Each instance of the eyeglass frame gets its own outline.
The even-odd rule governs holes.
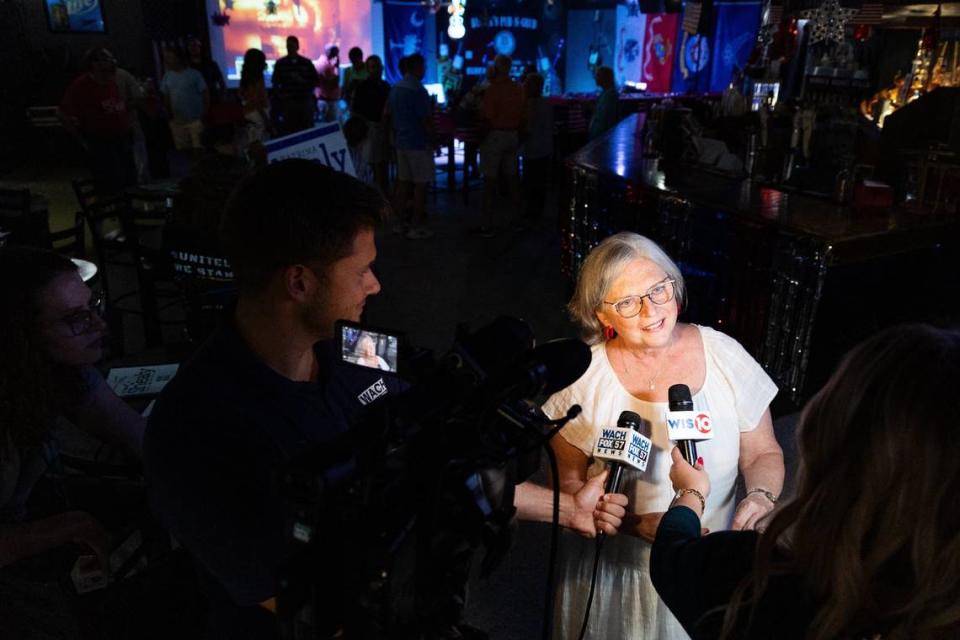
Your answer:
[[[51,322],[66,325],[70,330],[72,337],[77,337],[91,333],[91,330],[94,325],[94,316],[102,319],[105,309],[106,298],[102,292],[97,292],[92,294],[86,309],[75,311],[68,316],[63,317]],[[76,329],[79,326],[83,328],[80,330]]]
[[[650,287],[645,294],[639,295],[629,295],[613,302],[602,301],[602,304],[609,305],[613,307],[618,316],[625,319],[629,319],[638,316],[643,309],[644,298],[650,298],[651,303],[660,306],[674,299],[676,295],[676,280],[668,276]],[[665,284],[670,284],[672,288],[672,292],[669,298],[661,303],[654,302],[651,296],[653,289]],[[639,300],[639,305],[636,313],[629,316],[624,316],[616,306],[631,298],[635,298]]]

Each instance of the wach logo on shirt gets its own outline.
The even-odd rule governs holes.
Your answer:
[[[387,394],[388,390],[383,378],[380,378],[374,383],[360,394],[359,394],[358,399],[361,404],[365,406],[370,404],[378,398]]]

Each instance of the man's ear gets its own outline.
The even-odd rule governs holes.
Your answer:
[[[302,265],[290,265],[283,269],[282,276],[285,291],[287,295],[291,299],[301,303],[307,300],[315,284],[313,280],[313,275],[308,268]]]

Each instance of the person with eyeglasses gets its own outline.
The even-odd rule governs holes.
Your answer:
[[[64,418],[85,431],[140,458],[146,420],[115,395],[93,365],[101,359],[106,333],[100,299],[84,284],[73,261],[51,251],[24,247],[0,248],[0,437],[0,567],[6,567],[74,542],[90,548],[105,565],[112,549],[110,534],[97,518],[87,512],[70,509],[63,498],[39,502],[31,497],[49,467],[57,464],[58,454],[56,424]]]
[[[651,547],[659,522],[675,497],[669,476],[672,447],[665,422],[670,385],[685,383],[692,391],[694,409],[710,412],[715,438],[698,444],[698,450],[713,482],[713,492],[706,498],[702,526],[708,530],[753,529],[772,509],[782,489],[784,469],[782,450],[775,439],[769,405],[778,389],[757,362],[735,340],[714,329],[677,321],[686,297],[684,278],[676,265],[655,242],[640,235],[626,231],[605,239],[585,258],[568,310],[592,348],[592,364],[579,380],[549,398],[542,408],[552,419],[564,415],[570,406],[578,403],[584,410],[551,441],[558,458],[561,489],[572,493],[606,467],[591,456],[601,428],[616,425],[619,414],[626,409],[642,416],[644,433],[654,442],[646,472],[625,471],[620,491],[630,498],[619,536],[608,541],[604,548],[586,638],[626,638],[667,640],[688,637],[654,590],[648,570]],[[554,624],[555,638],[577,638],[583,621],[593,563],[593,547],[574,536],[567,536],[558,576]],[[735,505],[735,485],[741,475],[748,491],[746,497]]]

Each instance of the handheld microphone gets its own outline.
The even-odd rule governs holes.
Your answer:
[[[694,411],[692,399],[689,387],[684,384],[675,384],[668,388],[669,409],[666,415],[666,423],[670,440],[677,442],[686,461],[692,466],[696,464],[698,456],[696,446],[697,441],[713,439],[713,432],[709,413],[705,411]]]
[[[594,450],[594,457],[609,461],[611,470],[606,489],[606,493],[617,493],[622,478],[623,469],[627,466],[645,472],[653,442],[639,431],[642,419],[636,413],[629,411],[624,411],[620,414],[616,427],[602,428]]]

